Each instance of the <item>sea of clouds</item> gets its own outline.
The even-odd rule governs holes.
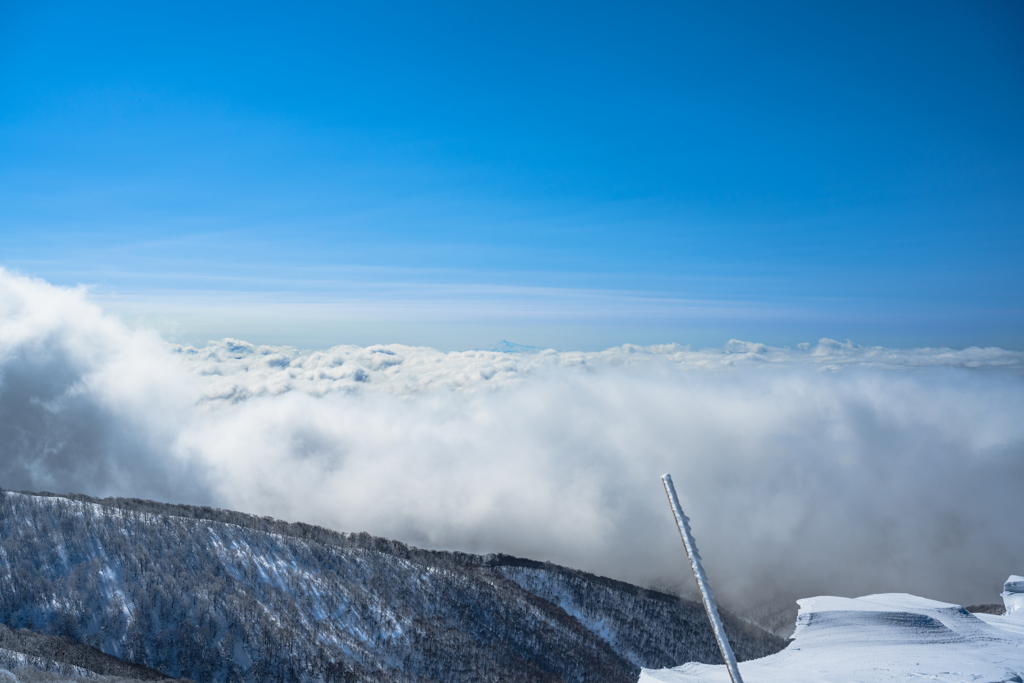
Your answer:
[[[152,332],[130,329],[89,302],[87,293],[0,271],[0,487],[116,495],[205,504],[385,536],[427,547],[510,553],[567,564],[642,584],[688,590],[692,583],[658,476],[672,472],[714,587],[725,604],[744,612],[810,595],[903,591],[963,603],[995,601],[1004,577],[1024,570],[1021,524],[1024,495],[1024,353],[993,348],[897,350],[824,340],[788,350],[734,340],[721,349],[623,346],[600,352],[451,352],[397,345],[303,350],[224,339],[198,349],[168,343]]]

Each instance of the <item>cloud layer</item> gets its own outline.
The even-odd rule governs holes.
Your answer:
[[[822,593],[850,595],[902,590],[958,602],[994,601],[1003,578],[1024,568],[1019,526],[1024,467],[1024,353],[995,349],[885,349],[824,340],[792,350],[736,341],[719,350],[624,346],[597,353],[543,351],[539,353],[455,352],[394,345],[306,351],[224,340],[199,348],[170,345],[151,333],[130,330],[87,301],[86,293],[0,272],[0,486],[203,503],[397,538],[422,546],[508,552],[551,560],[648,585],[689,587],[681,549],[661,488],[659,474],[672,471],[717,593],[738,609]]]

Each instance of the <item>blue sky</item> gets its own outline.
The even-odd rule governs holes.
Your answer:
[[[590,349],[628,342],[716,345],[734,337],[782,345],[828,337],[893,346],[1024,346],[1024,6],[1015,2],[945,3],[474,3],[276,4],[3,2],[0,6],[0,266],[63,284],[89,284],[98,303],[130,320],[191,344],[225,336],[302,346],[399,342],[458,349],[484,346],[505,338],[525,344]]]

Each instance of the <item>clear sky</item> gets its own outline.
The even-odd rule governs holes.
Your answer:
[[[0,266],[62,284],[90,284],[96,300],[130,320],[192,344],[224,336],[309,347],[398,342],[467,349],[508,339],[525,344],[590,349],[628,342],[718,345],[732,337],[783,345],[829,337],[890,346],[987,345],[1024,349],[1024,4],[1019,2],[637,3],[58,3],[0,2]]]

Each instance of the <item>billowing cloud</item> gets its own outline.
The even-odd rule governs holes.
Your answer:
[[[203,503],[397,538],[422,546],[511,553],[552,560],[647,585],[688,587],[683,557],[658,477],[667,470],[674,476],[717,593],[742,612],[758,601],[784,601],[810,595],[905,591],[961,602],[993,601],[1004,578],[1024,567],[1019,525],[1024,463],[1024,354],[1000,349],[885,349],[824,340],[789,350],[735,341],[721,349],[695,350],[680,346],[620,347],[596,353],[543,351],[538,353],[454,352],[394,345],[306,351],[223,340],[201,348],[175,346],[150,333],[129,330],[88,302],[86,293],[0,272],[0,486],[19,489],[69,491]]]

